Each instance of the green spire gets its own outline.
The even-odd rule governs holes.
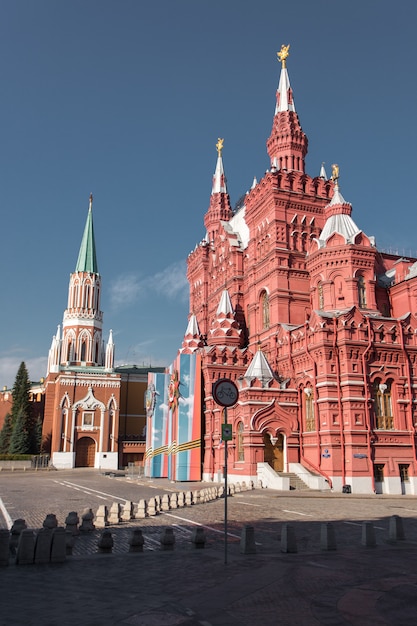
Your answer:
[[[98,266],[97,262],[95,244],[93,223],[92,214],[92,207],[93,197],[91,193],[90,198],[89,209],[82,240],[75,272],[85,272],[98,274]]]

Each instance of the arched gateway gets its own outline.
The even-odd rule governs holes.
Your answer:
[[[90,437],[83,437],[77,441],[76,446],[75,467],[94,467],[95,463],[95,458],[96,444],[94,440]]]
[[[282,433],[278,433],[276,437],[271,436],[269,433],[265,432],[263,436],[264,440],[264,462],[268,463],[276,472],[282,472],[284,468],[284,437]]]

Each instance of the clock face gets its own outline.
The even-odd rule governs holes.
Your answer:
[[[217,381],[213,386],[213,396],[216,403],[222,406],[228,407],[233,406],[237,402],[239,393],[237,388],[234,382],[228,379],[223,378]]]

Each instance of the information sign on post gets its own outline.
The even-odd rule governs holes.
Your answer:
[[[225,564],[227,564],[227,501],[228,495],[227,472],[227,458],[228,454],[227,449],[227,445],[228,441],[232,440],[232,425],[227,423],[227,408],[236,404],[238,400],[239,392],[235,383],[228,378],[218,379],[213,385],[212,390],[213,397],[216,403],[224,407],[224,422],[222,425],[222,441],[224,442],[225,450],[224,481],[224,535],[225,557]]]

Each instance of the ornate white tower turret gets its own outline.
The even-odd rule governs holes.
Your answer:
[[[47,375],[50,373],[55,373],[59,371],[60,358],[61,346],[61,332],[59,324],[58,326],[56,335],[53,336],[49,353],[48,358]]]
[[[105,369],[110,370],[112,370],[114,366],[114,346],[112,330],[110,330],[109,335],[109,339],[106,347],[105,360]]]

